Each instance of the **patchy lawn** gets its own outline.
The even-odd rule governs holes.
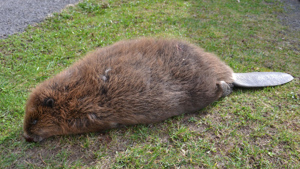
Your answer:
[[[300,168],[300,56],[300,32],[294,32],[282,25],[278,15],[284,14],[283,4],[277,0],[243,0],[239,3],[235,0],[214,1],[210,0],[141,0],[137,1],[127,0],[86,0],[74,7],[70,7],[63,12],[33,27],[29,26],[25,32],[0,40],[0,168],[124,168],[270,168]],[[129,39],[142,36],[169,37],[184,39],[200,46],[216,54],[237,72],[270,71],[278,71],[292,74],[296,79],[285,85],[260,89],[235,89],[232,94],[195,113],[178,116],[159,123],[148,125],[138,125],[120,129],[109,130],[103,133],[94,133],[79,135],[52,137],[40,143],[28,143],[21,137],[25,103],[31,88],[64,69],[91,50],[108,45],[123,39]]]

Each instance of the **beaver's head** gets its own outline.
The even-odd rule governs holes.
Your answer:
[[[82,133],[94,131],[98,131],[99,128],[104,126],[99,121],[100,118],[95,112],[101,113],[103,109],[99,104],[99,99],[95,98],[98,93],[92,92],[96,90],[92,86],[98,86],[93,84],[88,85],[87,80],[76,80],[76,78],[66,78],[66,76],[59,75],[40,84],[31,94],[27,102],[25,110],[24,126],[24,136],[27,141],[32,142],[38,142],[51,136]],[[97,129],[93,126],[99,127]]]
[[[52,98],[48,97],[46,98],[40,97],[34,94],[32,94],[29,99],[26,106],[26,112],[24,122],[24,137],[27,141],[32,142],[38,142],[42,140],[51,136],[56,135],[63,134],[63,129],[61,125],[60,126],[60,121],[61,117],[57,117],[58,114],[56,109],[55,108],[55,100]]]
[[[117,119],[113,114],[111,109],[106,105],[107,101],[107,90],[102,79],[100,78],[91,78],[94,73],[83,71],[89,69],[85,68],[78,71],[75,68],[70,71],[65,71],[42,83],[32,92],[27,102],[25,112],[26,110],[24,121],[24,136],[27,141],[32,142],[38,142],[51,136],[58,135],[74,134],[101,131],[107,129],[116,127],[115,119]],[[90,76],[83,76],[87,74],[92,75]],[[87,63],[85,67],[90,67]]]
[[[42,140],[51,136],[56,135],[68,134],[71,131],[68,131],[70,128],[67,123],[68,118],[67,113],[70,109],[69,103],[67,106],[66,103],[71,102],[71,100],[67,101],[67,90],[60,87],[57,83],[52,81],[53,80],[48,80],[37,87],[31,94],[27,102],[25,110],[24,126],[24,136],[27,141],[32,142],[38,142]]]

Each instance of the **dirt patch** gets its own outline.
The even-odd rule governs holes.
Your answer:
[[[300,30],[300,0],[280,0],[283,2],[284,6],[283,7],[285,12],[286,13],[279,16],[279,17],[282,21],[284,25],[286,25],[292,30]]]

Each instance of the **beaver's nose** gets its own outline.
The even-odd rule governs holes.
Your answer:
[[[25,134],[23,136],[27,142],[35,142],[33,138]]]

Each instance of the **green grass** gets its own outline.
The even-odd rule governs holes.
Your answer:
[[[99,168],[199,168],[300,168],[300,67],[300,32],[293,32],[281,25],[276,15],[284,12],[281,4],[276,0],[243,0],[239,3],[235,0],[169,0],[141,0],[137,1],[127,0],[89,0],[67,9],[63,12],[54,16],[35,26],[29,26],[25,32],[0,40],[0,168],[80,168],[84,167]],[[98,47],[103,47],[118,41],[142,36],[182,38],[216,54],[237,72],[268,71],[277,71],[289,73],[296,77],[294,81],[282,86],[251,90],[247,89],[235,89],[231,95],[214,103],[201,111],[172,118],[160,123],[148,125],[140,125],[119,129],[109,130],[104,134],[94,133],[71,136],[56,136],[39,143],[26,143],[22,137],[22,128],[25,102],[31,89],[39,83],[64,69],[87,53]]]

